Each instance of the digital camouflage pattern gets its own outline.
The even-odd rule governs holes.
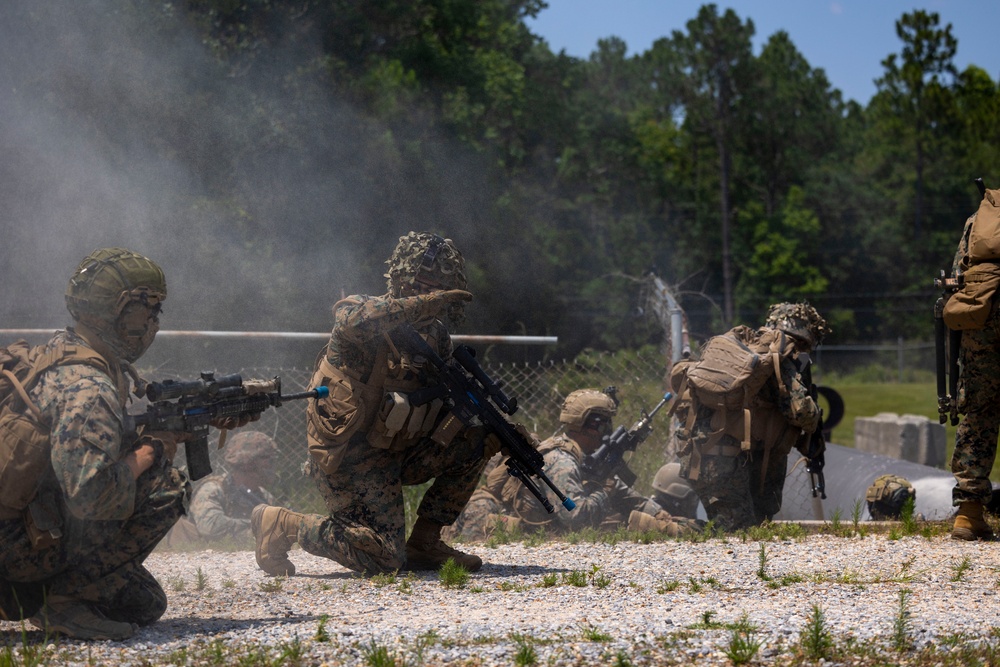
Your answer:
[[[443,526],[454,522],[472,495],[485,464],[483,434],[480,429],[463,429],[448,446],[442,446],[424,436],[385,450],[370,445],[363,430],[351,436],[342,462],[334,473],[327,475],[313,462],[309,462],[310,473],[325,500],[329,516],[306,515],[298,531],[298,542],[305,551],[331,559],[353,570],[372,573],[395,571],[405,564],[405,522],[402,487],[434,481],[424,495],[416,514]],[[436,344],[442,358],[450,358],[452,347],[446,326],[437,318],[448,303],[446,291],[397,299],[387,294],[380,297],[352,296],[342,301],[335,314],[335,324],[327,349],[327,361],[334,366],[346,368],[355,377],[372,378],[380,346],[388,346],[384,335],[407,321]],[[428,366],[421,376],[397,368],[405,381],[433,382],[433,368]]]
[[[1000,431],[1000,318],[996,301],[983,329],[962,330],[960,355],[961,371],[959,385],[958,410],[963,416],[957,428],[956,443],[950,467],[957,481],[953,491],[953,503],[956,507],[963,502],[989,503],[992,492],[990,477],[996,455],[997,442]],[[968,238],[975,215],[967,219],[955,257],[953,270],[957,272],[963,265],[963,260],[968,253]]]
[[[788,357],[781,359],[780,372],[783,387],[779,389],[776,378],[770,378],[751,403],[752,423],[751,450],[742,453],[739,440],[729,435],[723,435],[717,445],[709,449],[719,453],[705,453],[704,448],[714,430],[712,422],[715,411],[700,406],[690,433],[681,430],[678,434],[682,472],[698,495],[709,519],[725,530],[738,530],[759,524],[775,515],[781,506],[788,454],[793,446],[805,448],[809,442],[800,435],[812,433],[818,427],[819,409],[803,382],[795,358]],[[701,452],[698,479],[691,479],[691,467],[697,458],[694,454],[696,447]],[[687,418],[687,408],[683,408],[676,413],[683,424]]]
[[[454,531],[469,540],[485,539],[493,529],[498,516],[508,516],[518,519],[522,530],[545,529],[548,533],[559,534],[589,528],[613,528],[615,524],[624,524],[632,511],[662,516],[663,508],[652,499],[641,495],[616,477],[609,480],[588,479],[582,468],[584,455],[579,445],[566,434],[560,433],[545,441],[539,447],[545,461],[544,469],[554,484],[576,503],[576,509],[568,512],[546,486],[545,492],[556,509],[553,514],[547,513],[540,503],[515,480],[506,485],[499,498],[485,487],[477,491],[455,525]],[[697,527],[694,522],[672,516],[671,521],[683,530]],[[502,469],[506,466],[501,462],[496,468]]]
[[[33,503],[36,516],[50,519],[62,536],[50,544],[34,547],[22,517],[0,519],[0,581],[13,586],[26,617],[32,615],[46,595],[65,596],[92,603],[110,619],[145,624],[155,621],[166,610],[166,594],[141,564],[184,511],[188,485],[186,479],[162,457],[136,481],[123,461],[133,443],[123,441],[124,393],[109,376],[90,365],[66,365],[46,371],[29,394],[51,426],[51,467],[41,481],[40,491]],[[84,340],[69,331],[57,333],[55,339],[76,345],[87,345]]]

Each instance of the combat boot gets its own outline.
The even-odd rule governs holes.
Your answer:
[[[482,565],[482,561],[479,557],[456,550],[442,541],[441,536],[442,526],[422,517],[418,517],[406,545],[406,570],[438,570],[450,558],[470,572],[478,571]]]
[[[995,539],[992,530],[985,520],[983,514],[983,504],[976,502],[961,502],[955,518],[952,533],[952,539],[971,541],[979,540],[988,541]]]
[[[100,640],[124,640],[134,635],[138,628],[135,624],[110,620],[86,603],[70,597],[53,595],[49,596],[40,611],[29,619],[32,625],[50,634],[58,634],[77,639]]]
[[[295,566],[288,558],[288,552],[298,539],[298,530],[303,518],[301,514],[295,513],[283,508],[260,504],[255,507],[251,515],[251,526],[256,545],[255,550],[256,561],[259,567],[268,574],[274,576],[290,576],[295,574]]]

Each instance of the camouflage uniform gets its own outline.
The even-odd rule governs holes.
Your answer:
[[[681,471],[698,495],[709,519],[725,530],[740,530],[769,520],[780,510],[789,452],[793,446],[804,454],[809,443],[803,434],[810,434],[818,427],[819,409],[803,382],[796,353],[780,357],[781,388],[776,377],[770,377],[751,402],[751,434],[749,451],[743,451],[740,440],[727,433],[722,434],[715,445],[706,448],[712,434],[720,428],[712,422],[718,412],[706,406],[696,405],[697,412],[690,433],[679,432],[678,436],[683,445],[680,454]],[[803,349],[811,349],[827,331],[825,322],[810,307],[805,306],[815,318],[813,335],[803,334]],[[682,423],[686,421],[688,406],[677,411]],[[692,468],[700,458],[699,473],[692,476]]]
[[[124,437],[122,422],[128,387],[119,370],[115,379],[90,365],[74,364],[48,369],[29,394],[51,427],[51,466],[42,479],[33,507],[38,517],[50,516],[62,537],[34,546],[21,516],[0,518],[0,580],[12,586],[24,617],[32,616],[43,603],[43,597],[66,596],[91,603],[109,619],[145,625],[157,620],[166,610],[167,598],[159,584],[143,566],[143,561],[184,511],[188,482],[162,455],[136,481],[122,459],[134,444]],[[69,330],[57,333],[49,345],[60,342],[89,347],[85,340]],[[18,618],[18,610],[7,609],[9,617]],[[120,367],[109,359],[112,370]]]
[[[275,496],[263,488],[250,488],[236,483],[231,474],[227,472],[221,475],[215,475],[206,479],[198,485],[191,500],[188,517],[199,538],[204,542],[231,541],[240,544],[253,544],[253,537],[250,526],[250,515],[255,506],[262,503],[275,504]],[[181,546],[179,543],[170,546]]]
[[[261,432],[251,430],[238,433],[231,437],[226,445],[224,457],[227,470],[222,474],[212,476],[197,484],[191,501],[187,519],[182,519],[168,537],[169,547],[189,547],[213,542],[226,541],[245,544],[254,542],[249,519],[253,508],[261,503],[275,504],[275,496],[262,486],[273,478],[273,464],[278,450],[273,440]],[[267,473],[262,477],[254,476],[248,479],[245,473],[258,470]],[[236,477],[246,481],[240,484]]]
[[[472,494],[488,458],[484,456],[483,433],[465,428],[445,447],[425,436],[384,449],[369,444],[367,431],[359,431],[350,438],[339,466],[332,474],[326,473],[312,460],[307,468],[324,498],[330,516],[306,515],[298,532],[298,542],[305,551],[332,559],[354,571],[381,572],[397,570],[405,565],[405,522],[402,487],[434,481],[425,493],[416,514],[441,525],[453,524]],[[357,376],[369,376],[388,343],[382,336],[406,322],[413,324],[420,334],[437,343],[437,351],[444,359],[451,356],[451,341],[443,322],[428,317],[439,309],[428,294],[400,298],[387,295],[379,297],[356,296],[347,298],[335,313],[335,324],[326,352],[326,361],[333,367],[351,369]]]
[[[989,503],[992,491],[990,476],[995,461],[1000,421],[1000,320],[994,298],[992,310],[983,329],[967,329],[962,331],[960,359],[961,367],[958,401],[958,411],[964,416],[957,427],[956,442],[950,467],[957,481],[953,491],[953,504],[957,506],[964,502]],[[956,274],[963,266],[963,260],[967,254],[969,234],[975,215],[968,219],[955,257],[954,268]]]
[[[486,484],[478,490],[456,524],[457,531],[466,539],[481,539],[489,534],[498,515],[516,517],[524,529],[544,528],[548,532],[557,534],[598,527],[613,528],[616,523],[625,524],[631,512],[637,511],[654,516],[664,511],[654,500],[638,493],[616,477],[611,480],[597,480],[588,478],[583,469],[584,453],[576,442],[566,434],[560,433],[545,441],[538,447],[545,460],[544,469],[556,487],[576,503],[576,508],[571,511],[565,509],[546,485],[545,492],[556,509],[552,515],[516,480],[506,473],[506,467],[502,462],[487,479]],[[500,489],[494,494],[489,490],[500,481]]]

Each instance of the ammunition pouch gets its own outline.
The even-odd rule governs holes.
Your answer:
[[[994,298],[1000,285],[1000,265],[992,261],[970,266],[964,274],[964,285],[950,296],[943,306],[943,319],[948,328],[954,331],[983,329],[994,308]]]
[[[417,407],[410,403],[408,394],[400,391],[388,391],[383,396],[378,412],[367,437],[370,444],[375,447],[397,451],[404,448],[418,438],[431,434],[438,420],[443,404],[442,399],[435,399]],[[455,433],[451,433],[450,437],[438,442],[443,445],[448,444]],[[461,422],[455,432],[461,428]]]
[[[351,438],[365,426],[375,416],[371,407],[377,403],[378,389],[367,385],[343,370],[332,366],[323,355],[310,382],[310,386],[326,386],[329,390],[328,396],[309,402],[307,409],[307,439],[310,456],[326,475],[333,474],[339,467]]]

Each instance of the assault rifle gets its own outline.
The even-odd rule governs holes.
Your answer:
[[[517,409],[516,399],[507,396],[498,382],[490,378],[478,363],[475,350],[467,345],[459,345],[453,350],[452,359],[445,361],[408,323],[396,328],[392,337],[399,346],[427,359],[438,371],[440,384],[419,389],[409,394],[410,405],[419,406],[438,398],[449,401],[452,415],[463,425],[470,426],[480,423],[502,443],[502,449],[507,456],[506,463],[508,474],[518,479],[535,497],[549,513],[554,512],[554,507],[530,477],[536,477],[549,487],[567,510],[575,510],[576,504],[559,490],[543,471],[544,459],[529,438],[506,419],[500,411],[507,415],[513,415]]]
[[[189,477],[193,482],[211,473],[207,436],[210,424],[217,419],[232,417],[238,420],[258,414],[270,407],[280,407],[284,401],[324,397],[328,395],[328,387],[322,386],[304,392],[282,395],[280,377],[269,380],[243,380],[239,373],[216,378],[213,372],[202,372],[199,379],[190,381],[167,380],[147,384],[141,394],[150,401],[145,412],[127,416],[129,430],[136,433],[140,426],[147,432],[161,431],[194,433],[194,438],[184,443]]]
[[[819,394],[818,387],[812,380],[812,362],[806,355],[799,354],[800,359],[804,358],[805,364],[801,371],[802,381],[808,388],[809,395],[816,404],[819,411],[819,420],[816,428],[809,436],[809,442],[805,452],[806,464],[805,468],[810,477],[813,499],[818,496],[822,499],[826,499],[825,488],[825,477],[823,471],[825,464],[825,451],[826,447],[824,429],[824,418],[823,411],[818,402]]]
[[[618,426],[611,434],[603,439],[601,445],[593,452],[585,456],[582,465],[583,469],[591,479],[605,480],[615,476],[630,487],[635,483],[637,476],[628,466],[623,457],[626,451],[633,451],[652,433],[652,419],[673,397],[672,392],[666,392],[659,403],[648,413],[642,411],[640,419],[627,431],[623,425]],[[614,396],[613,388],[609,388],[604,391]]]

